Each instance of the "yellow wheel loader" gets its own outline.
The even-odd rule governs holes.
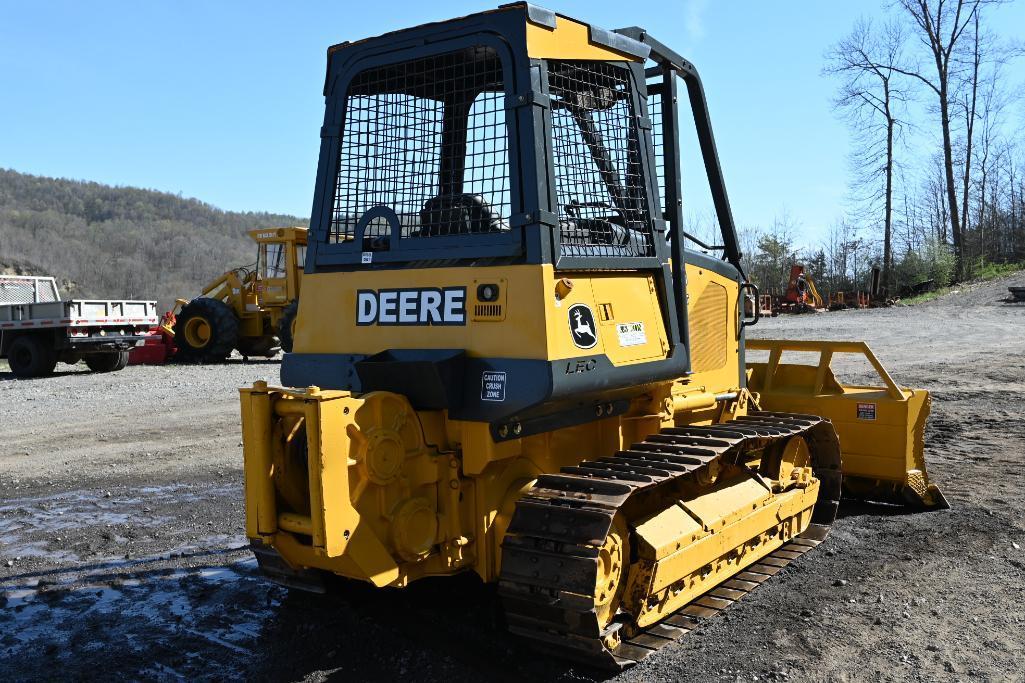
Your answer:
[[[223,360],[236,348],[244,356],[272,356],[280,349],[291,351],[303,269],[305,265],[307,229],[300,227],[253,229],[248,235],[258,244],[258,256],[255,266],[235,268],[225,273],[204,288],[202,295],[190,301],[179,299],[167,318],[173,321],[173,335],[177,359],[204,362]]]
[[[247,533],[264,574],[285,585],[319,591],[330,574],[397,590],[423,577],[472,572],[498,589],[511,631],[558,655],[613,668],[629,666],[724,609],[824,539],[842,493],[928,508],[944,504],[921,459],[928,393],[896,385],[863,343],[747,341],[743,299],[758,292],[746,279],[699,76],[691,64],[639,28],[609,31],[520,2],[491,11],[330,48],[309,255],[292,352],[282,362],[280,389],[261,382],[241,391]],[[689,105],[704,165],[721,228],[721,245],[705,245],[683,231],[679,110]],[[860,354],[879,371],[879,386],[843,386],[830,368],[840,353]],[[816,365],[793,363],[793,352],[817,352]],[[765,362],[747,362],[750,348],[764,349]]]

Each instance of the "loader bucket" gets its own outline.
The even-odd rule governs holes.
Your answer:
[[[746,349],[769,351],[768,362],[747,363],[748,388],[757,395],[762,410],[812,414],[830,419],[839,437],[842,456],[843,488],[845,497],[913,505],[926,508],[948,508],[948,504],[938,487],[929,481],[924,456],[924,431],[931,400],[928,391],[898,387],[865,342],[758,340],[746,341]],[[865,357],[877,374],[881,384],[872,386],[843,385],[837,379],[831,366],[836,354],[855,354]],[[785,352],[818,353],[818,360],[815,364],[783,362]]]

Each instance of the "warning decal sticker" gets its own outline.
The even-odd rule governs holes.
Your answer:
[[[495,371],[484,371],[482,374],[482,382],[481,399],[485,401],[492,401],[501,402],[505,400],[506,382],[506,373]]]
[[[634,322],[630,323],[617,323],[617,331],[620,347],[626,347],[640,345],[647,343],[643,322]]]
[[[860,420],[876,420],[876,403],[857,403],[857,418]]]

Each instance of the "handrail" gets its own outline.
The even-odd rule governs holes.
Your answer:
[[[820,354],[815,383],[814,392],[821,393],[825,382],[826,372],[831,366],[833,353],[849,353],[862,355],[869,361],[885,385],[889,397],[898,400],[904,400],[903,392],[886,370],[865,341],[790,340],[750,339],[745,342],[746,349],[770,351],[770,355],[765,374],[764,388],[767,392],[771,388],[783,351],[816,352]]]

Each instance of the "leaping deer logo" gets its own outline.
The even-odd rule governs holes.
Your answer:
[[[594,322],[593,315],[588,307],[582,304],[579,304],[572,307],[569,312],[570,316],[570,327],[574,342],[579,348],[592,348],[597,342],[597,337],[594,328]]]

